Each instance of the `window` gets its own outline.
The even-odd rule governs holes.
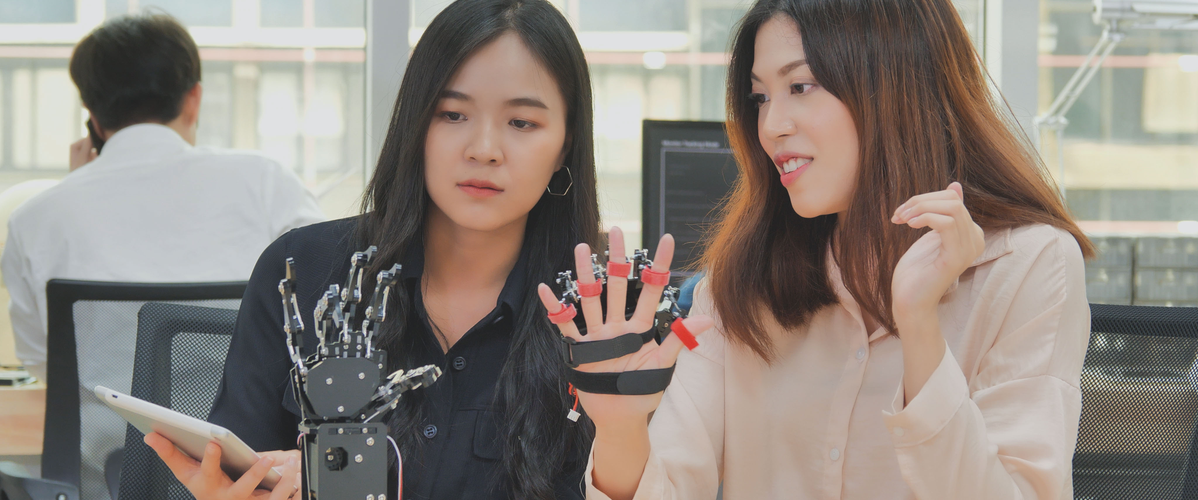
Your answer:
[[[1069,207],[1089,233],[1198,234],[1198,135],[1198,31],[1130,30],[1066,115],[1068,123],[1062,142],[1052,133],[1041,134],[1043,156],[1051,171],[1060,173],[1063,159],[1063,182]],[[1092,20],[1093,0],[1042,0],[1040,51],[1040,108],[1043,113],[1099,39],[1103,28]]]
[[[67,173],[70,144],[87,133],[82,124],[87,117],[67,70],[74,44],[104,20],[131,12],[160,11],[173,15],[188,27],[201,51],[203,95],[196,145],[260,150],[296,172],[319,198],[328,216],[336,217],[355,213],[364,182],[365,150],[365,0],[222,0],[199,2],[188,0],[0,0],[0,190],[30,178],[60,178]]]

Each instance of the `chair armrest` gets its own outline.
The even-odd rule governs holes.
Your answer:
[[[117,500],[119,496],[120,484],[120,477],[122,470],[124,458],[124,448],[120,447],[110,453],[105,462],[105,474],[106,482],[110,492],[110,499]]]
[[[0,495],[4,495],[10,500],[79,500],[78,488],[67,483],[45,479],[32,477],[18,464],[11,462],[0,462]]]

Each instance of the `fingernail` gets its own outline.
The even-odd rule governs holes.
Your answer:
[[[270,466],[274,464],[274,458],[271,456],[264,456],[262,459],[262,463],[263,463],[268,466]]]
[[[908,209],[904,210],[900,216],[900,219],[905,220],[909,217],[913,210],[914,209]]]
[[[293,467],[298,465],[298,459],[294,456],[290,456],[287,461],[287,465]]]

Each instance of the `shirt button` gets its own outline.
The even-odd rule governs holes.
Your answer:
[[[438,431],[436,426],[430,424],[424,428],[423,433],[426,438],[432,439],[436,436]]]
[[[838,460],[840,456],[840,452],[837,448],[833,448],[830,452],[830,458],[834,461]]]
[[[454,358],[452,364],[454,370],[458,371],[462,371],[466,366],[466,361],[464,357],[459,356]]]
[[[865,357],[866,351],[864,347],[857,349],[856,355],[855,355],[857,360],[861,360]]]
[[[902,437],[905,433],[904,429],[900,427],[895,427],[892,431],[894,435],[898,437]]]

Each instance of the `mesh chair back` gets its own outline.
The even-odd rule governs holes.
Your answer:
[[[1077,447],[1073,464],[1074,497],[1079,500],[1167,499],[1198,498],[1198,463],[1194,463],[1198,409],[1198,365],[1194,362],[1198,347],[1198,308],[1179,308],[1091,304],[1092,331],[1081,381],[1083,402]]]
[[[207,419],[221,382],[225,362],[237,315],[236,310],[161,303],[147,303],[141,309],[138,319],[137,348],[133,370],[132,391],[133,396],[180,412],[199,419]],[[189,500],[193,498],[155,454],[143,441],[144,434],[132,426],[128,426],[125,442],[125,457],[122,469],[119,499],[124,500]]]
[[[105,465],[109,456],[125,444],[126,422],[96,398],[92,390],[98,384],[123,392],[130,392],[137,335],[137,314],[144,303],[164,301],[231,308],[237,308],[245,288],[245,282],[164,284],[50,280],[47,285],[48,336],[47,387],[47,402],[42,460],[42,477],[78,486],[82,498],[89,500],[108,500],[110,496],[105,474]]]

